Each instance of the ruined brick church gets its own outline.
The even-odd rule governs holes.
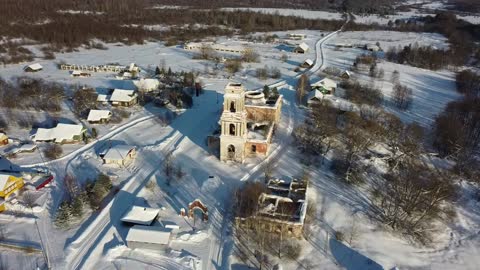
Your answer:
[[[264,93],[260,90],[246,91],[243,85],[239,83],[229,83],[225,89],[223,111],[220,120],[221,129],[220,140],[220,161],[227,161],[244,162],[245,158],[249,157],[264,156],[268,156],[274,130],[280,121],[282,102],[282,96],[280,95],[265,97]]]

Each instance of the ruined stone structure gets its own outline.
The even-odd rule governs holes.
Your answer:
[[[225,89],[223,109],[220,121],[221,128],[220,141],[220,160],[227,161],[243,162],[246,157],[263,156],[267,156],[272,138],[274,129],[280,120],[282,100],[282,95],[266,100],[261,91],[245,91],[243,85],[236,83],[229,83]]]
[[[271,179],[267,185],[268,193],[262,193],[258,200],[258,210],[255,215],[244,217],[237,217],[235,221],[236,226],[251,230],[261,230],[273,233],[277,233],[289,237],[301,238],[307,209],[306,193],[308,184],[303,181],[295,179],[288,181],[277,179]]]

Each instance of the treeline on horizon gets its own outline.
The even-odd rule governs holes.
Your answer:
[[[247,11],[228,12],[216,9],[210,10],[188,9],[151,9],[152,1],[142,0],[122,0],[108,1],[91,0],[88,5],[80,1],[70,1],[56,0],[46,1],[24,0],[6,0],[0,7],[0,36],[11,38],[22,38],[35,41],[44,44],[50,44],[54,49],[69,48],[75,48],[96,38],[105,42],[142,43],[146,40],[169,40],[175,38],[179,41],[198,39],[211,35],[230,35],[238,32],[243,33],[299,29],[336,30],[344,23],[340,20],[336,21],[316,19],[308,19],[290,16],[284,16]],[[169,31],[155,31],[144,29],[142,25],[168,25],[172,27]],[[59,11],[76,11],[81,10],[90,12],[78,13],[60,12]],[[199,28],[192,28],[195,24],[204,26]]]

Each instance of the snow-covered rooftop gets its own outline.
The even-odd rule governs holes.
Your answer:
[[[313,60],[309,59],[307,59],[303,62],[306,64],[310,66],[312,66],[314,64]]]
[[[52,141],[61,142],[65,140],[72,140],[75,136],[79,136],[83,133],[84,129],[83,125],[79,124],[69,124],[59,123],[56,127],[48,129],[44,128],[39,128],[34,136],[34,141]]]
[[[126,238],[126,241],[149,243],[165,245],[169,243],[171,232],[170,230],[166,230],[161,227],[157,227],[138,225],[134,225],[129,231]]]
[[[327,78],[324,78],[316,82],[311,84],[312,87],[323,87],[330,90],[333,88],[337,88],[337,82],[331,79]]]
[[[302,43],[298,45],[298,47],[305,51],[306,51],[310,48],[309,47],[305,42],[302,42]]]
[[[97,102],[108,102],[109,100],[109,96],[104,94],[99,94],[97,97]]]
[[[116,146],[112,146],[110,149],[109,148],[105,154],[104,159],[109,160],[121,160],[125,159],[131,150],[135,149],[135,147],[134,146],[126,145],[114,145]]]
[[[2,189],[2,191],[5,186],[10,176],[11,175],[5,174],[0,174],[0,189]]]
[[[135,91],[133,90],[115,89],[114,90],[110,98],[110,101],[115,102],[129,102],[135,98],[136,96]]]
[[[36,71],[43,69],[42,65],[39,64],[39,63],[36,63],[29,65],[24,68],[26,69],[30,69]]]
[[[132,206],[125,214],[121,219],[124,222],[133,223],[143,225],[150,225],[157,216],[159,212],[159,210],[157,209],[145,207],[137,206]]]
[[[99,121],[103,119],[107,119],[110,118],[112,113],[108,110],[90,110],[87,120],[88,121]]]

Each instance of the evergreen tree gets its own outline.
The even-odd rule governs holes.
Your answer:
[[[264,85],[263,89],[263,93],[266,99],[268,99],[270,95],[270,88],[266,85]]]
[[[71,205],[71,214],[76,217],[81,217],[83,214],[84,203],[82,200],[81,196],[78,196],[74,198]]]
[[[57,211],[55,222],[56,226],[64,228],[68,226],[71,216],[71,210],[70,206],[68,202],[64,201],[60,206]]]
[[[277,87],[274,87],[272,91],[272,96],[276,98],[279,97],[279,92]]]
[[[161,71],[159,67],[157,66],[155,70],[155,75],[157,75],[157,76],[161,74]]]

